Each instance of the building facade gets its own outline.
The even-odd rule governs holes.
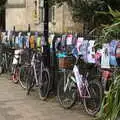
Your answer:
[[[42,32],[43,30],[44,15],[44,11],[42,3],[42,1],[38,0],[8,0],[6,10],[6,30],[12,30],[15,25],[16,31],[27,31],[28,29],[28,24],[30,24],[31,30],[32,31],[38,31]],[[83,25],[79,23],[80,24],[76,23],[73,22],[71,14],[67,5],[65,4],[60,7],[54,6],[49,10],[49,31],[52,32],[64,33],[65,32],[82,32],[83,28]]]

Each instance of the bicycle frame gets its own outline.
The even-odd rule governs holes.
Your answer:
[[[81,99],[82,98],[91,98],[91,97],[88,87],[88,80],[87,82],[88,72],[84,78],[83,75],[80,74],[79,70],[77,65],[75,64],[72,71],[75,77],[72,77],[71,80],[78,85],[77,86]],[[67,77],[67,81],[65,81],[66,79],[65,71],[64,69],[64,93],[66,91],[69,86],[70,88],[70,79],[69,78],[70,76]]]
[[[84,76],[79,73],[79,70],[78,68],[77,65],[74,65],[73,72],[75,76],[76,83],[79,91],[79,93],[81,98],[91,98],[90,93],[88,88],[88,81],[87,81],[87,77],[89,76],[87,75],[88,73],[87,73],[85,77],[83,77]],[[86,95],[85,93],[87,93]],[[86,92],[84,93],[84,92]],[[84,90],[85,90],[85,91]]]
[[[40,72],[41,72],[44,66],[43,62],[36,59],[35,56],[36,58],[36,53],[34,53],[32,57],[31,64],[32,68],[33,66],[34,75],[36,83],[37,86],[38,84],[39,86],[40,82],[38,79],[36,69],[36,62],[40,62]],[[42,80],[42,75],[40,73],[41,77],[40,77]]]

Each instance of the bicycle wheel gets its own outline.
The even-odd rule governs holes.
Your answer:
[[[65,80],[64,77],[61,78],[58,84],[57,90],[57,94],[58,100],[60,104],[63,108],[68,109],[70,108],[75,104],[77,96],[77,89],[76,85],[74,81],[75,80],[75,76],[74,76],[73,72],[70,72],[67,76]],[[67,88],[66,88],[66,84],[67,84]],[[65,91],[65,87],[66,89]]]
[[[97,80],[93,80],[89,82],[88,91],[89,89],[90,94],[90,98],[84,98],[83,101],[84,106],[87,113],[90,115],[94,116],[99,112],[101,105],[103,97],[103,88],[101,83]]]
[[[3,70],[3,68],[1,64],[0,66],[0,74],[2,74]]]
[[[41,71],[41,75],[39,77],[39,95],[41,100],[46,100],[47,99],[50,87],[50,77],[49,72],[47,68],[45,68]]]
[[[27,88],[27,78],[29,74],[28,73],[28,67],[24,66],[23,65],[20,69],[19,81],[22,88],[25,89]]]
[[[9,56],[8,61],[8,70],[7,70],[10,74],[12,72],[12,68],[13,56]]]
[[[17,84],[19,80],[19,67],[15,65],[16,66],[13,66],[12,81],[16,84]]]
[[[3,60],[1,56],[0,57],[1,57],[0,62],[0,74],[4,73],[3,72]]]
[[[26,79],[27,85],[27,95],[29,95],[31,90],[34,86],[35,83],[34,76],[33,68],[31,67],[29,67],[28,70],[28,74]]]
[[[7,71],[7,60],[4,54],[2,66],[3,66],[3,73],[6,73]]]

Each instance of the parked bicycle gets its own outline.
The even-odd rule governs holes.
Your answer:
[[[38,87],[39,91],[39,95],[41,100],[46,100],[50,89],[50,76],[49,71],[47,67],[45,67],[44,62],[44,57],[46,56],[44,56],[39,52],[37,50],[33,50],[32,60],[31,61],[31,66],[30,64],[28,75],[29,73],[27,80],[27,95],[29,95],[31,90],[34,86]]]
[[[11,72],[11,65],[13,57],[13,51],[9,50],[11,49],[5,45],[1,43],[0,44],[0,75],[2,73]]]
[[[22,88],[27,89],[27,79],[29,75],[28,73],[31,59],[32,54],[31,56],[31,50],[29,49],[24,49],[24,50],[21,55],[21,64],[19,68],[19,81]]]
[[[11,49],[9,48],[6,53],[7,55],[7,73],[8,71],[11,75],[12,71],[12,65],[14,54],[14,49]]]
[[[21,55],[23,51],[23,49],[18,49],[14,51],[14,54],[12,66],[12,74],[11,78],[12,76],[12,80],[16,85],[19,81],[20,83],[21,84],[23,83],[19,80],[22,80],[20,78],[20,74],[21,60]],[[22,86],[24,85],[22,85],[20,85]]]
[[[57,96],[60,104],[63,108],[69,109],[76,103],[78,95],[83,103],[84,107],[86,111],[89,115],[93,115],[94,116],[100,109],[101,104],[103,96],[103,91],[101,82],[94,77],[94,78],[89,77],[91,76],[89,72],[83,72],[83,74],[81,74],[81,71],[83,71],[83,69],[79,69],[78,62],[79,61],[81,61],[81,56],[77,57],[75,57],[76,61],[74,65],[73,70],[63,69],[62,67],[63,76],[65,76],[61,78],[58,84],[57,92]]]

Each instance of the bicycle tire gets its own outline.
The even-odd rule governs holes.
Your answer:
[[[30,67],[28,69],[28,75],[26,79],[28,80],[26,80],[27,84],[27,95],[29,95],[31,90],[34,86],[35,82],[33,77],[34,77],[33,69],[34,68]]]
[[[14,57],[10,56],[8,57],[11,57],[7,59],[9,59],[7,65],[8,63],[8,68],[7,69],[8,73],[11,73],[12,71],[12,65],[13,59],[12,58]]]
[[[74,107],[75,102],[76,104],[77,96],[77,88],[76,83],[74,83],[72,79],[71,80],[72,76],[75,80],[75,77],[73,73],[74,72],[70,72],[67,76],[67,79],[71,78],[70,79],[71,79],[70,84],[69,84],[71,88],[68,89],[70,90],[66,90],[67,92],[66,94],[64,91],[64,78],[62,77],[59,82],[58,84],[57,91],[57,97],[60,104],[63,108],[68,109],[70,109],[73,105]],[[67,102],[65,101],[68,100]]]
[[[103,97],[103,88],[101,82],[98,80],[91,80],[89,83],[88,87],[90,94],[91,97],[89,98],[84,98],[83,101],[84,107],[86,111],[89,115],[94,116],[99,112],[101,105]],[[93,100],[95,99],[95,103],[93,103],[94,101]]]
[[[4,61],[3,57],[4,57],[2,52],[1,54],[0,52],[0,74],[4,73]]]
[[[27,67],[23,66],[20,68],[19,82],[21,86],[23,89],[27,89],[27,81],[26,80],[28,79],[26,79],[28,76],[28,71]]]
[[[7,73],[7,64],[5,60],[4,58],[2,66],[3,68],[3,73]]]
[[[49,70],[46,68],[44,68],[41,72],[41,74],[39,77],[39,84],[40,82],[39,87],[39,94],[40,100],[44,100],[43,101],[47,99],[49,93],[50,87],[50,77]],[[42,79],[41,81],[41,76],[42,74]]]
[[[1,64],[0,66],[0,74],[4,73],[3,72],[3,68]]]
[[[12,74],[12,79],[13,83],[17,84],[19,81],[19,67],[15,65],[14,67],[13,65],[13,70],[14,72]]]

